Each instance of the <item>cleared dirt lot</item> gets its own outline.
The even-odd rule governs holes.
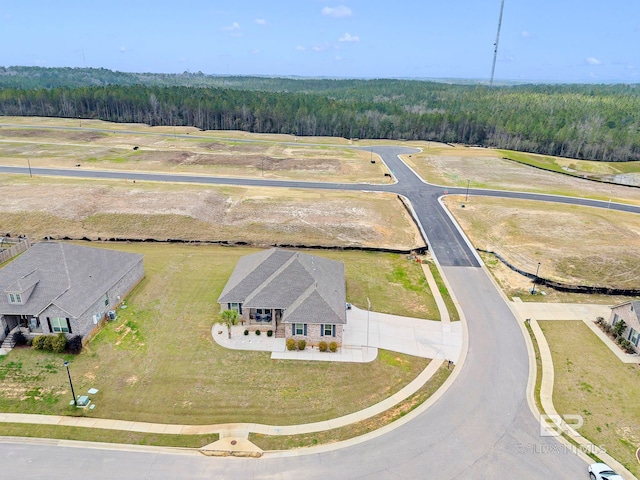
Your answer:
[[[640,287],[640,216],[617,211],[508,199],[496,199],[485,197],[474,197],[465,202],[463,196],[445,198],[446,204],[476,247],[497,252],[511,263],[528,272],[535,273],[539,261],[541,265],[539,276],[565,283],[602,286],[633,289]],[[532,296],[527,293],[531,286],[531,281],[516,273],[489,257],[485,257],[509,296],[522,296],[524,300]],[[547,301],[576,301],[587,296],[561,294],[544,287]],[[604,297],[604,303],[615,303],[616,298]],[[588,296],[591,301],[597,297]]]
[[[364,246],[407,250],[424,245],[413,221],[395,195],[265,188],[225,187],[131,182],[36,178],[6,175],[0,177],[0,234],[27,235],[37,239],[47,236],[81,238],[141,238],[242,242],[267,245],[274,244]]]
[[[486,188],[568,195],[627,203],[640,204],[640,188],[636,188],[599,183],[543,170],[501,159],[501,155],[497,150],[472,147],[433,145],[418,154],[402,156],[423,178],[432,183],[443,185],[465,187],[469,184],[471,188]]]
[[[259,177],[279,179],[301,179],[313,181],[364,183],[388,183],[392,181],[385,166],[368,152],[345,148],[338,145],[296,145],[297,139],[289,136],[237,135],[239,139],[251,139],[251,142],[233,140],[234,132],[200,132],[195,129],[182,127],[173,132],[171,127],[154,127],[118,125],[100,122],[90,128],[103,128],[109,131],[88,130],[84,120],[82,130],[75,121],[74,131],[45,128],[8,126],[16,117],[2,117],[0,132],[0,163],[7,165],[26,166],[28,160],[33,167],[87,168],[207,174],[216,176]],[[43,125],[70,127],[69,121],[39,122]],[[125,128],[141,134],[120,132]],[[190,138],[185,135],[190,134],[208,138]],[[27,119],[37,124],[39,119]],[[230,134],[223,138],[220,134]]]

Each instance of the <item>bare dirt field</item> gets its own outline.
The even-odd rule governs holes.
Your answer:
[[[434,145],[418,154],[404,155],[403,158],[427,181],[445,186],[452,186],[478,188],[485,188],[524,191],[583,197],[627,203],[640,204],[640,188],[636,188],[595,182],[548,171],[501,159],[501,155],[497,150],[474,147],[462,147],[438,146]]]
[[[484,197],[474,197],[465,202],[463,196],[445,198],[446,204],[475,247],[497,252],[516,267],[534,274],[540,261],[539,275],[544,278],[570,284],[635,289],[640,287],[640,216],[628,213],[582,207],[550,204],[529,201],[496,199]],[[528,292],[532,285],[530,280],[512,271],[491,257],[485,256],[486,262],[509,296],[519,296],[530,300]],[[544,301],[576,301],[587,296],[592,303],[599,296],[562,294],[549,288],[541,288],[547,294]],[[616,298],[602,296],[603,303],[616,303]],[[543,299],[539,296],[535,296],[536,302]]]
[[[389,172],[380,160],[372,164],[370,152],[341,147],[340,145],[297,145],[294,137],[257,135],[240,132],[200,132],[195,129],[183,127],[173,132],[173,127],[149,127],[137,125],[121,125],[95,121],[83,121],[83,128],[79,129],[77,119],[74,126],[68,125],[71,120],[28,118],[29,124],[43,125],[39,128],[16,121],[16,117],[3,117],[0,123],[0,164],[26,166],[29,162],[32,167],[88,168],[145,171],[164,171],[174,173],[193,173],[219,176],[258,177],[281,179],[302,179],[310,181],[365,183],[389,183],[392,179],[383,175]],[[234,133],[244,133],[237,138],[250,141],[233,141]],[[54,125],[72,130],[41,128]],[[209,138],[188,138],[187,133]],[[14,126],[21,123],[26,126]]]
[[[0,178],[0,234],[25,235],[38,239],[46,236],[80,238],[140,238],[243,242],[268,245],[274,244],[364,246],[407,250],[424,245],[415,224],[395,195],[351,192],[312,191],[253,187],[220,187],[116,181],[33,178],[7,175]]]

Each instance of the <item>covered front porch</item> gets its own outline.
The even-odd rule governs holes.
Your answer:
[[[246,321],[245,326],[250,327],[270,327],[276,331],[281,324],[282,314],[282,309],[268,308],[248,308],[248,313],[245,317]]]
[[[19,327],[26,333],[38,334],[43,333],[39,318],[37,316],[29,315],[4,315],[6,327],[5,335]]]

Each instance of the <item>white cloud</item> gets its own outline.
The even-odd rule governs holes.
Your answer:
[[[295,50],[300,51],[305,51],[306,49],[306,47],[299,45],[295,47]]]
[[[119,52],[121,53],[125,53],[127,50],[128,49],[124,46],[122,46],[119,48]]]
[[[312,50],[318,52],[327,50],[328,46],[327,44],[323,44],[319,45],[316,45],[312,47]]]
[[[586,62],[590,65],[601,65],[602,63],[602,61],[595,57],[591,57],[593,56],[586,58]]]
[[[524,29],[521,33],[521,37],[526,38],[528,38],[532,36],[532,35],[529,31],[525,30]]]
[[[254,23],[260,25],[266,25],[267,23],[268,22],[264,19],[259,18],[254,20]]]
[[[340,56],[336,56],[334,57],[336,61],[340,61],[344,60],[344,58]]]
[[[260,49],[253,49],[249,51],[250,54],[255,55],[262,53]]]
[[[353,36],[351,35],[347,32],[339,38],[339,42],[359,42],[360,40],[359,36]]]
[[[322,10],[322,15],[338,18],[348,17],[352,15],[352,11],[350,8],[342,5],[335,7],[324,7]]]
[[[231,25],[227,26],[224,27],[224,30],[231,31],[236,31],[240,29],[240,26],[238,22],[233,22]]]

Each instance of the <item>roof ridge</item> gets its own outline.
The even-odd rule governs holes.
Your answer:
[[[290,306],[290,307],[285,310],[283,314],[282,321],[285,322],[287,317],[295,312],[295,311],[303,302],[305,300],[315,291],[317,292],[317,283],[315,280]]]
[[[294,262],[297,258],[296,252],[292,255],[277,269],[245,298],[244,303],[248,303],[251,299],[259,293],[275,278],[280,275],[281,272]],[[289,252],[285,250],[281,250],[281,251]]]

